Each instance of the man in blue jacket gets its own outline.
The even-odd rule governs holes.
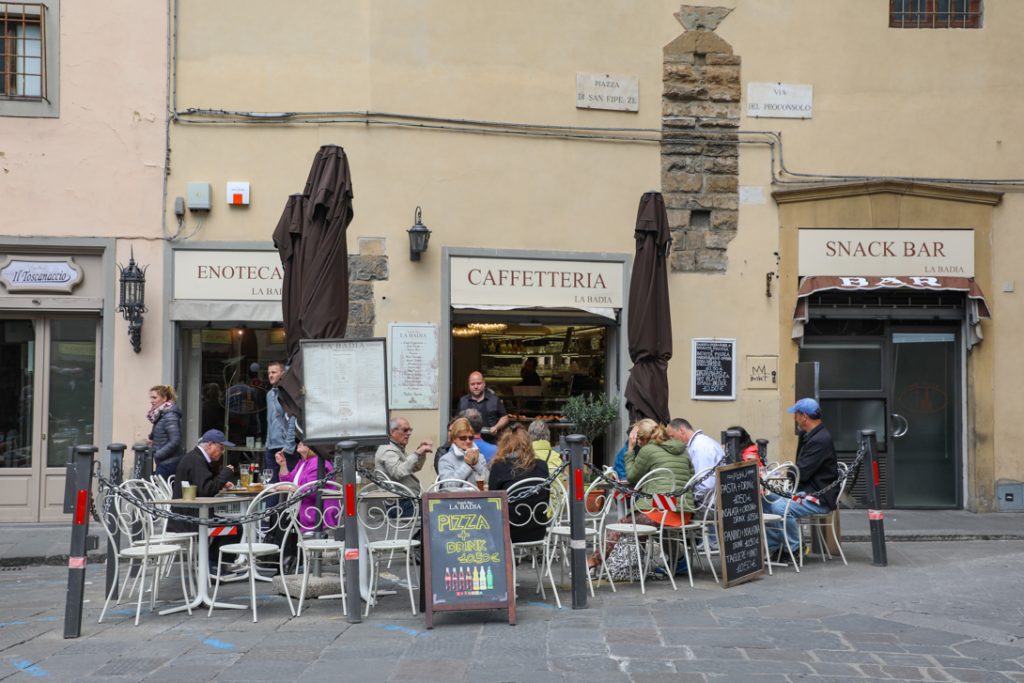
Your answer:
[[[837,508],[838,486],[822,494],[817,493],[838,479],[838,460],[831,434],[821,421],[821,409],[817,401],[811,398],[802,398],[786,411],[793,414],[795,423],[800,432],[796,461],[800,474],[795,501],[777,496],[770,504],[770,512],[780,515],[786,515],[785,537],[794,553],[799,550],[794,547],[798,534],[797,526],[799,518],[811,515],[824,514]],[[775,525],[767,529],[769,553],[774,553],[783,545],[783,530]]]

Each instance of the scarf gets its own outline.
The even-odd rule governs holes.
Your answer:
[[[164,412],[176,404],[172,401],[165,401],[165,402],[150,409],[147,413],[147,418],[151,423],[155,424]]]

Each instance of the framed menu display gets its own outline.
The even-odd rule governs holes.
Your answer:
[[[389,382],[390,408],[395,409],[438,409],[438,344],[437,325],[430,323],[396,323],[388,325],[388,356],[390,361]]]
[[[303,439],[307,441],[332,443],[348,438],[363,443],[385,443],[388,437],[387,369],[385,339],[379,338],[354,340],[340,339],[316,340],[301,340],[300,345],[304,367],[304,396],[305,402]]]
[[[736,400],[736,339],[694,338],[692,344],[691,387],[691,398],[698,400]]]
[[[757,462],[741,462],[716,468],[716,503],[718,507],[717,526],[720,550],[722,585],[726,588],[762,575],[765,569],[765,561],[763,541],[763,522],[759,487],[758,466]]]

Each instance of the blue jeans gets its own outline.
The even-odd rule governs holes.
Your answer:
[[[795,546],[798,538],[798,519],[807,516],[827,513],[830,509],[802,498],[798,501],[789,502],[787,498],[775,496],[768,502],[767,511],[781,516],[786,513],[787,502],[789,504],[788,515],[785,521],[785,533],[787,540],[790,540],[789,546],[795,554],[800,550]],[[769,552],[774,552],[783,546],[783,530],[778,523],[772,523],[766,529]]]

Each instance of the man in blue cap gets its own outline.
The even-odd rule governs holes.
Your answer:
[[[786,515],[785,537],[794,553],[799,552],[795,545],[798,535],[798,518],[825,513],[835,509],[838,495],[838,486],[818,496],[813,495],[838,480],[838,461],[832,437],[822,422],[820,405],[814,398],[802,398],[786,411],[793,414],[795,423],[800,432],[796,461],[800,474],[800,481],[797,486],[796,501],[779,496],[770,502],[770,512],[780,515]],[[767,529],[769,553],[774,553],[783,545],[783,530],[774,525]]]

